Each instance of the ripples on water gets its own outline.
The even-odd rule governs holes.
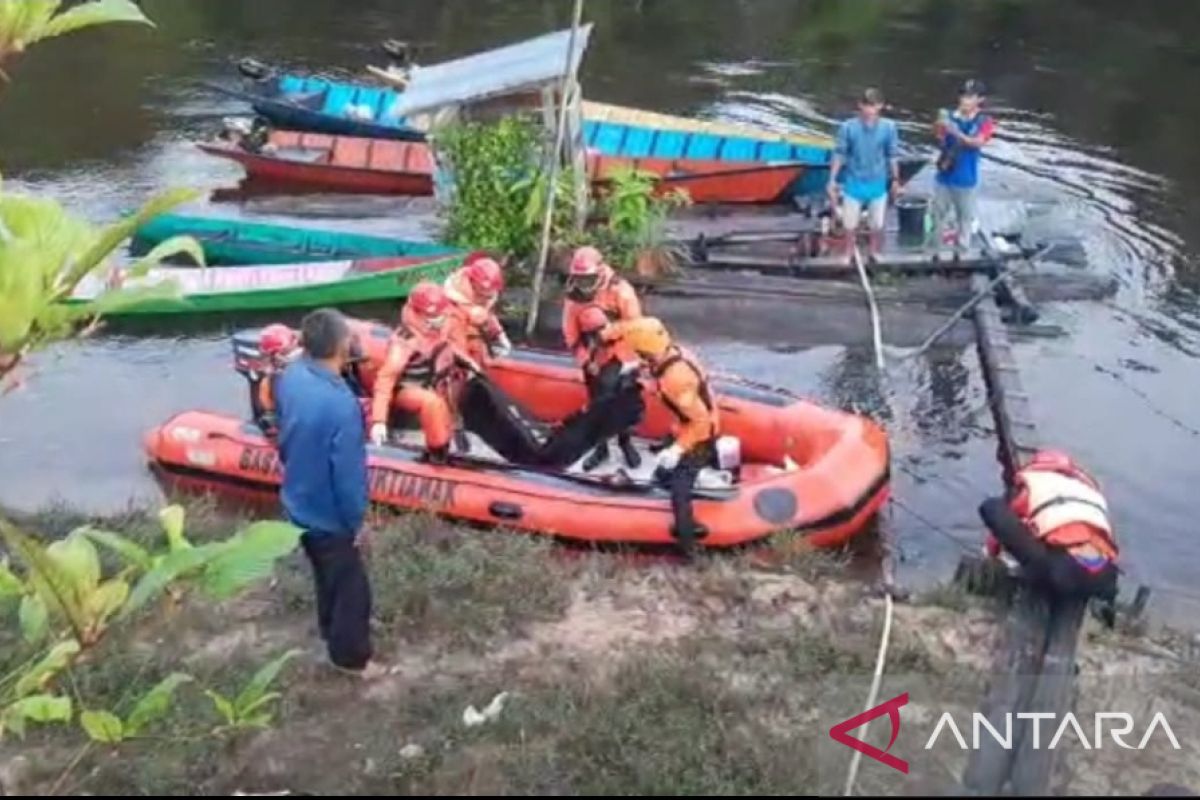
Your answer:
[[[1022,341],[1017,351],[1046,442],[1069,448],[1100,476],[1113,500],[1133,579],[1174,587],[1190,587],[1200,544],[1192,535],[1192,495],[1200,473],[1193,433],[1200,423],[1192,398],[1200,396],[1200,319],[1194,291],[1175,284],[1176,271],[1193,258],[1184,239],[1157,219],[1176,200],[1171,180],[1122,163],[1116,150],[1070,138],[1057,129],[1054,114],[998,103],[992,110],[1001,125],[985,166],[985,220],[990,226],[1023,228],[1030,238],[1078,236],[1092,268],[1120,278],[1121,292],[1112,304],[1048,306],[1046,318],[1070,331],[1069,339]],[[143,429],[189,406],[240,413],[244,400],[244,384],[232,371],[224,333],[237,323],[222,323],[198,336],[182,338],[105,338],[47,353],[28,389],[5,400],[0,425],[0,501],[31,508],[59,496],[96,510],[112,510],[155,491],[143,468],[138,446]],[[887,387],[878,386],[867,351],[823,342],[796,342],[780,351],[716,339],[694,342],[715,368],[879,416],[889,424],[895,453],[895,493],[901,502],[892,519],[903,543],[905,575],[917,583],[946,578],[962,548],[976,549],[982,537],[974,506],[999,487],[986,397],[973,351],[940,347],[922,359],[893,366]],[[194,185],[209,191],[236,183],[239,168],[201,154],[188,143],[242,107],[178,79],[151,82],[160,127],[147,142],[104,159],[49,172],[26,172],[6,177],[7,186],[49,192],[93,219],[110,219],[166,185]],[[847,109],[846,98],[811,92],[795,78],[801,61],[765,58],[753,60],[703,60],[690,69],[711,93],[706,102],[682,107],[668,98],[661,109],[751,124],[778,131],[826,132]],[[390,233],[414,238],[431,236],[435,222],[429,202],[386,198],[263,197],[205,207],[201,211]],[[207,40],[188,42],[198,61],[197,74],[227,79],[226,54]],[[933,110],[899,108],[906,139],[923,146]],[[1200,610],[1177,598],[1158,607],[1178,619]],[[342,57],[371,62],[373,44],[343,46]],[[302,38],[272,46],[283,57],[305,52]],[[387,28],[389,14],[374,11],[378,30]],[[617,93],[595,99],[632,102]],[[917,190],[928,189],[928,174],[918,181]],[[598,84],[619,91],[601,75]]]

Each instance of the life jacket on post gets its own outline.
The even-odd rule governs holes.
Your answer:
[[[1065,550],[1087,568],[1097,570],[1117,560],[1119,552],[1109,515],[1107,501],[1094,481],[1078,468],[1068,473],[1028,465],[1016,475],[1018,492],[1013,509],[1040,540],[1048,545]]]
[[[719,434],[719,416],[716,400],[703,369],[694,358],[677,346],[672,345],[662,359],[651,367],[651,374],[656,379],[659,396],[666,407],[676,419],[674,434],[676,443],[686,452],[704,443],[715,441]]]

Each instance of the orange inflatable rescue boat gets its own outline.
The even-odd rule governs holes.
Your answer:
[[[735,473],[709,469],[697,483],[694,506],[697,520],[709,529],[704,546],[722,548],[746,544],[782,531],[797,531],[815,546],[838,546],[866,528],[889,493],[889,454],[885,432],[871,420],[735,381],[714,380],[725,434],[739,438],[743,464]],[[373,502],[396,509],[425,510],[453,518],[593,543],[672,544],[670,499],[667,490],[653,481],[653,457],[647,454],[639,471],[608,463],[586,472],[577,464],[557,471],[507,462],[474,439],[467,454],[440,466],[424,461],[419,430],[405,431],[389,446],[369,447],[370,490]],[[274,447],[254,423],[230,415],[188,410],[148,433],[144,443],[151,467],[164,482],[253,496],[273,496],[279,489],[282,469]],[[566,354],[519,350],[489,367],[489,379],[541,422],[560,421],[586,404],[586,393],[578,368]],[[391,330],[379,324],[353,323],[365,356],[359,373],[368,391],[384,356]],[[670,425],[669,411],[647,390],[647,411],[638,432],[641,447],[666,435]]]

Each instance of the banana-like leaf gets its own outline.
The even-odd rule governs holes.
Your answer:
[[[153,268],[165,261],[180,255],[187,255],[194,264],[202,268],[206,267],[206,261],[203,247],[195,238],[188,236],[175,236],[159,243],[148,253],[128,268],[125,275],[129,278],[138,278],[143,277]]]
[[[110,712],[89,710],[81,713],[80,718],[80,723],[84,730],[92,741],[104,744],[117,744],[125,738],[124,726],[118,717]]]
[[[24,639],[30,643],[36,643],[41,641],[49,631],[49,613],[41,594],[34,593],[23,597],[18,612],[19,622]]]
[[[239,716],[244,715],[260,707],[265,701],[269,688],[288,661],[302,653],[299,649],[293,649],[284,653],[259,669],[235,699],[233,705]]]
[[[186,516],[184,508],[179,505],[171,505],[161,510],[158,516],[168,542],[169,549],[173,552],[191,548],[191,544],[184,535],[185,521]]]
[[[69,285],[74,286],[83,278],[105,262],[112,253],[139,228],[154,218],[170,210],[199,196],[198,192],[188,189],[172,189],[160,194],[153,198],[136,212],[121,219],[105,228],[94,241],[91,247],[84,252],[68,274]]]
[[[101,627],[108,618],[118,611],[129,597],[130,589],[128,582],[121,578],[112,578],[102,583],[84,598],[84,609],[88,617],[90,626],[95,631]]]
[[[206,545],[173,552],[166,556],[141,578],[135,585],[118,617],[120,619],[127,617],[161,595],[171,583],[199,570],[219,552],[219,546]]]
[[[269,576],[278,560],[294,551],[299,542],[301,531],[293,525],[274,521],[266,521],[253,524],[221,545],[221,551],[206,567],[201,580],[201,586],[205,592],[217,599],[227,599]]]
[[[69,9],[54,17],[44,26],[42,38],[54,37],[92,26],[121,22],[142,24],[154,27],[153,22],[146,17],[138,6],[130,0],[93,0]]]
[[[162,718],[169,711],[174,692],[178,687],[194,680],[192,676],[182,673],[173,673],[148,691],[137,703],[125,721],[125,736],[137,736],[150,724]]]
[[[53,329],[55,315],[61,316],[62,321],[68,323],[83,319],[115,313],[142,303],[169,301],[182,301],[177,281],[165,280],[141,286],[120,288],[106,291],[85,304],[68,306],[64,305],[56,306],[53,311],[49,310],[42,317],[47,320],[46,327]]]
[[[0,55],[22,52],[26,46],[38,40],[47,23],[61,4],[61,0],[0,0]]]
[[[20,596],[25,590],[25,583],[13,573],[9,567],[6,559],[0,561],[0,598]]]
[[[237,715],[233,703],[216,691],[206,689],[205,694],[209,697],[218,713],[227,725],[235,725],[237,721]]]
[[[78,532],[74,532],[63,539],[51,543],[46,549],[46,555],[56,563],[61,573],[69,578],[71,592],[78,601],[95,589],[100,579],[100,563],[98,553],[90,540]]]
[[[148,551],[121,534],[89,527],[80,529],[82,533],[94,542],[110,550],[118,555],[128,564],[144,572],[150,569],[153,564],[153,559]]]
[[[72,715],[72,703],[70,697],[39,694],[21,698],[0,712],[0,739],[5,730],[11,730],[19,736],[24,736],[26,721],[41,723],[60,722],[69,722]]]
[[[80,651],[80,644],[73,639],[57,643],[40,661],[21,676],[16,685],[16,693],[18,697],[24,697],[44,688],[47,683],[70,664],[72,660]]]

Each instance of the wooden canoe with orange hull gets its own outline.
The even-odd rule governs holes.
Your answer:
[[[433,163],[428,146],[421,143],[274,130],[270,135],[268,147],[259,152],[252,152],[231,141],[219,140],[199,144],[199,148],[212,155],[232,160],[242,165],[251,181],[327,191],[415,196],[427,196],[433,194]]]
[[[766,204],[780,201],[805,169],[804,165],[793,163],[773,163],[706,161],[685,159],[671,160],[651,158],[634,159],[592,155],[589,159],[589,172],[594,185],[603,185],[614,172],[630,169],[649,173],[658,176],[658,193],[682,191],[695,203]]]
[[[796,530],[815,546],[836,547],[864,530],[889,495],[888,445],[885,433],[870,420],[757,388],[719,380],[716,385],[727,434],[741,439],[743,466],[738,481],[698,489],[694,504],[698,520],[710,529],[705,546],[724,548],[753,543],[780,531]],[[672,517],[668,492],[653,481],[612,482],[572,468],[556,471],[453,457],[448,465],[433,465],[423,461],[420,447],[399,446],[369,447],[371,498],[378,504],[396,509],[425,510],[465,521],[495,525],[583,542],[670,545]],[[144,447],[153,470],[168,481],[256,496],[274,496],[282,479],[276,450],[256,426],[236,417],[199,411],[181,413],[147,435]],[[522,350],[488,368],[493,381],[540,420],[558,420],[577,410],[587,397],[576,366],[566,355]],[[369,384],[387,341],[387,329],[373,328],[359,337],[369,357],[363,380]],[[649,410],[638,434],[656,438],[666,433],[670,423],[667,410],[648,393]]]
[[[424,196],[434,193],[434,162],[428,146],[422,143],[369,139],[287,131],[272,131],[269,140],[270,147],[261,152],[251,152],[230,141],[220,140],[198,145],[207,153],[236,161],[244,167],[249,178],[260,183],[329,191]],[[603,186],[615,171],[632,168],[660,177],[660,191],[683,190],[696,203],[769,203],[779,200],[804,169],[802,164],[742,162],[691,159],[627,158],[591,154],[588,159],[589,175],[594,185]]]

